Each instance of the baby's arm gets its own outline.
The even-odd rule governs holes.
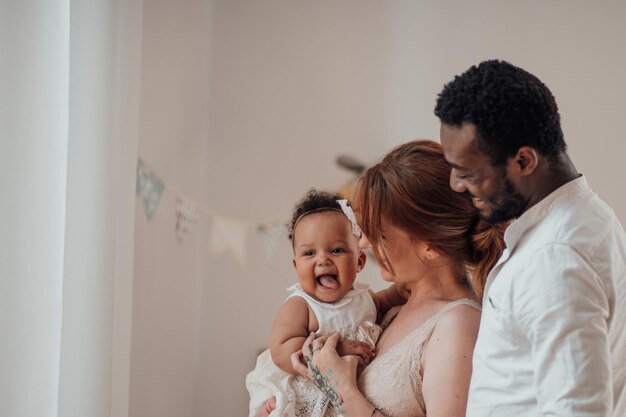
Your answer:
[[[377,322],[379,322],[388,310],[392,307],[406,303],[410,292],[404,284],[395,283],[383,290],[374,293],[370,290],[372,296],[377,309]]]
[[[270,336],[270,351],[273,362],[281,369],[292,374],[297,374],[291,363],[291,355],[302,348],[304,342],[310,333],[309,328],[309,309],[305,300],[300,297],[292,297],[283,303],[276,317]]]

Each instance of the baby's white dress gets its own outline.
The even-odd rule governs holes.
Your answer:
[[[326,397],[312,382],[301,376],[292,375],[283,371],[274,364],[268,349],[259,355],[255,369],[247,375],[246,385],[250,395],[249,417],[254,417],[267,399],[276,396],[276,408],[269,416],[274,417],[322,417],[333,408]],[[287,299],[297,296],[303,298],[309,305],[318,319],[319,328],[316,334],[320,336],[339,332],[343,338],[358,340],[368,343],[373,349],[380,333],[380,327],[376,325],[376,307],[370,294],[368,285],[361,283],[354,283],[353,288],[340,300],[334,303],[321,302],[306,294],[298,283],[287,289],[290,293]]]

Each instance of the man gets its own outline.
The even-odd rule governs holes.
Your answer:
[[[467,413],[467,417],[486,416],[626,416],[626,238],[623,228],[610,208],[592,191],[567,155],[556,102],[547,87],[537,78],[524,70],[502,61],[486,61],[471,68],[446,85],[437,100],[435,111],[441,122],[440,136],[446,159],[452,168],[450,184],[455,191],[470,194],[481,217],[491,223],[514,220],[505,232],[506,249],[487,280],[480,329],[475,350]]]

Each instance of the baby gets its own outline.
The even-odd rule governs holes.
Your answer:
[[[270,335],[269,348],[259,356],[255,369],[246,377],[246,384],[250,394],[250,417],[271,415],[293,417],[324,415],[328,402],[327,397],[311,382],[296,373],[291,364],[291,355],[300,349],[311,331],[323,336],[338,332],[343,337],[337,346],[339,355],[356,355],[361,368],[369,363],[374,357],[374,347],[380,333],[380,327],[374,323],[390,308],[406,301],[403,291],[395,284],[375,294],[364,284],[355,282],[356,274],[362,270],[366,261],[366,256],[359,248],[360,229],[349,204],[338,195],[312,190],[295,206],[289,230],[294,254],[293,262],[299,282],[288,289],[290,294],[279,310]]]

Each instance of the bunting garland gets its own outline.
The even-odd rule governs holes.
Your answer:
[[[239,262],[241,266],[246,266],[246,225],[240,222],[220,216],[215,216],[213,219],[212,230],[209,238],[208,255],[213,256],[220,255],[226,252],[231,253],[235,259]]]
[[[201,214],[200,209],[192,202],[180,197],[176,197],[176,236],[179,243],[181,243],[184,239],[191,231],[193,227],[197,224]]]
[[[247,221],[226,216],[209,209],[178,191],[159,176],[140,157],[138,161],[136,194],[142,201],[146,217],[150,222],[160,201],[162,194],[166,191],[174,195],[176,203],[175,220],[175,238],[181,244],[197,225],[201,218],[206,218],[210,223],[210,233],[208,237],[207,254],[211,256],[230,254],[243,268],[246,264],[246,254],[247,230],[252,225],[266,245],[266,258],[272,266],[276,260],[281,239],[285,232],[285,226],[276,221],[270,221],[266,224],[252,224]]]
[[[272,225],[260,225],[256,228],[265,242],[266,258],[269,264],[273,266],[276,262],[280,241],[286,237],[286,227],[281,224],[276,224]]]
[[[139,160],[137,168],[137,182],[136,193],[142,200],[147,219],[150,220],[154,214],[164,188],[163,183],[159,179],[152,175],[150,173],[145,167],[141,160]]]
[[[136,195],[142,200],[146,218],[150,221],[154,215],[163,193],[167,191],[175,196],[176,207],[175,214],[175,238],[181,244],[198,224],[201,218],[207,218],[210,223],[210,230],[208,238],[207,252],[208,256],[218,256],[228,254],[234,258],[242,267],[246,267],[246,246],[249,228],[253,227],[264,243],[266,260],[272,266],[276,263],[280,243],[286,240],[286,226],[281,222],[275,220],[257,224],[247,221],[226,216],[209,209],[191,198],[186,196],[160,177],[140,157],[137,167],[137,178]],[[339,191],[346,198],[351,198],[354,188],[354,180],[343,185]]]

